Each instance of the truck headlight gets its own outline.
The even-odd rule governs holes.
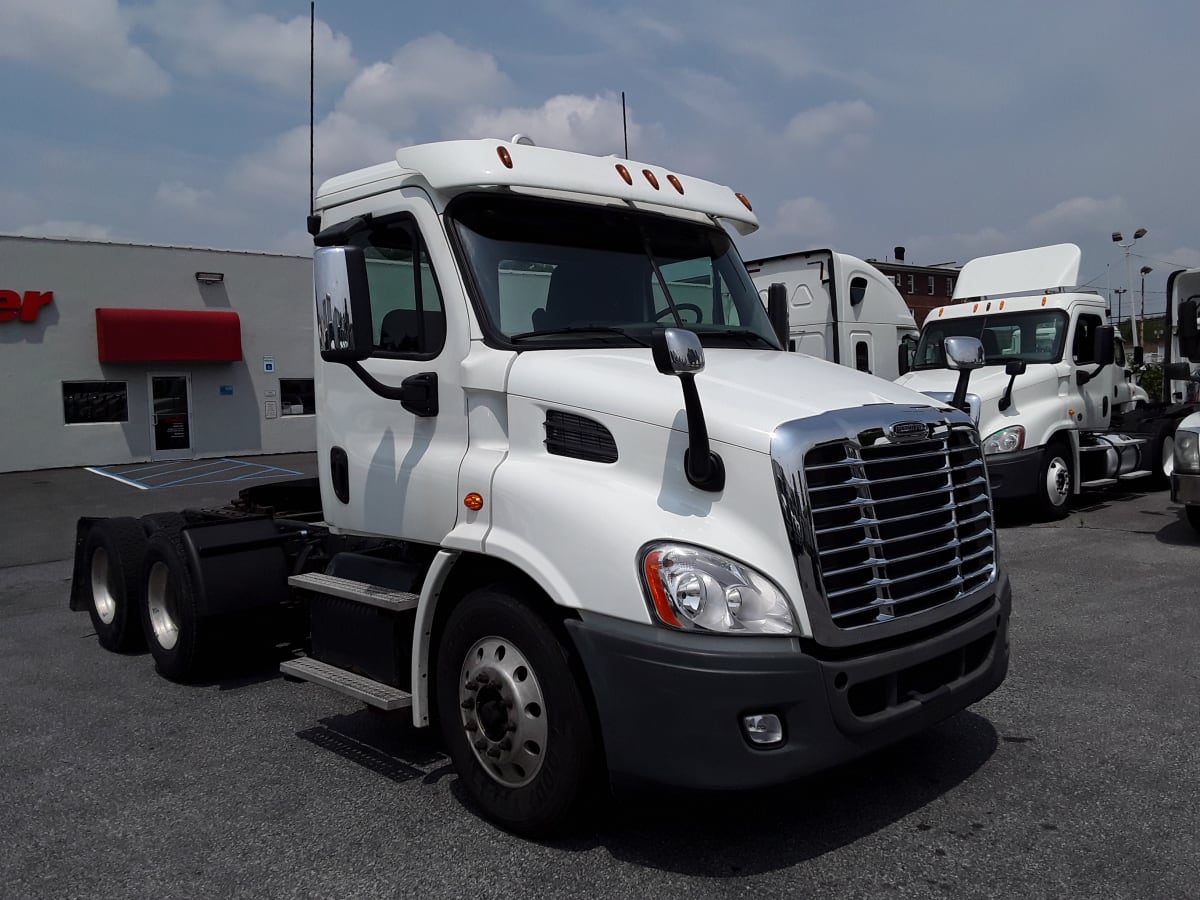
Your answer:
[[[1191,431],[1177,430],[1175,437],[1174,462],[1176,471],[1200,472],[1200,434]]]
[[[730,634],[759,634],[790,635],[798,632],[794,615],[784,594],[763,575],[747,566],[716,553],[685,545],[665,543],[650,545],[643,553],[641,571],[653,611],[664,624],[678,629]]]
[[[1014,425],[999,430],[988,436],[982,443],[982,450],[985,455],[993,455],[1013,452],[1023,448],[1025,440],[1025,428],[1020,425]]]

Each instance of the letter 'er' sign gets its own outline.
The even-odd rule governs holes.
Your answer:
[[[41,308],[53,302],[53,292],[26,291],[23,295],[15,291],[7,290],[0,290],[0,322],[18,320],[22,322],[32,322],[36,321]]]

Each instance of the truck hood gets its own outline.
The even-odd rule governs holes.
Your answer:
[[[774,351],[718,348],[705,350],[706,368],[695,378],[711,439],[767,454],[773,432],[782,423],[840,409],[871,404],[941,405],[896,384],[803,354]],[[683,395],[679,379],[657,372],[649,349],[617,349],[532,351],[519,354],[510,369],[508,393],[544,403],[636,420],[682,431],[686,430]]]
[[[989,365],[972,372],[968,384],[968,393],[977,395],[985,408],[989,401],[996,402],[1002,396],[1010,380],[1003,366]],[[897,384],[919,392],[933,391],[953,393],[957,385],[958,372],[950,369],[931,369],[909,372],[897,379]],[[1013,389],[1015,394],[1026,387],[1059,377],[1056,367],[1051,364],[1028,365],[1026,372],[1016,378]]]

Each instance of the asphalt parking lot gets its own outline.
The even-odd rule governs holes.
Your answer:
[[[115,515],[220,503],[243,485],[187,483],[146,491],[80,469],[0,475],[0,686],[0,897],[517,897],[582,895],[612,897],[1195,897],[1200,879],[1200,590],[1200,541],[1165,492],[1100,494],[1057,524],[1002,520],[1000,547],[1013,582],[1012,665],[1006,684],[975,707],[904,743],[783,791],[730,797],[641,796],[598,808],[579,832],[545,844],[521,840],[496,829],[466,808],[436,740],[414,731],[403,716],[377,714],[316,686],[282,681],[269,659],[228,680],[184,687],[157,677],[148,654],[114,655],[98,647],[87,615],[67,610],[74,519],[79,515]],[[311,455],[257,460],[289,471],[312,472]]]

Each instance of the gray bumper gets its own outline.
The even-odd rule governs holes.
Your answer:
[[[1200,474],[1182,473],[1175,472],[1171,477],[1171,501],[1189,505],[1200,505]]]

